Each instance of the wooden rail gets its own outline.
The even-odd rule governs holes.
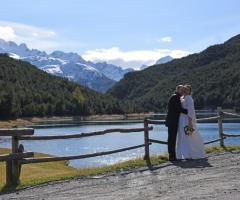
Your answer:
[[[219,116],[217,116],[215,117],[201,118],[200,118],[195,121],[199,122],[206,121],[211,121],[218,120]]]
[[[197,122],[207,121],[211,121],[218,120],[219,117],[217,116],[214,117],[202,118],[197,119]],[[165,120],[156,120],[148,119],[148,124],[164,124],[165,122]]]
[[[116,129],[107,129],[102,131],[98,131],[85,133],[64,135],[47,136],[34,136],[34,129],[28,129],[24,128],[20,129],[0,129],[0,136],[12,136],[12,152],[7,155],[0,155],[0,161],[6,161],[6,184],[18,184],[21,170],[21,165],[26,164],[57,161],[68,160],[81,159],[112,154],[135,149],[144,147],[145,151],[144,158],[146,161],[150,161],[150,151],[149,146],[153,143],[162,144],[167,145],[167,142],[149,138],[149,131],[153,130],[153,127],[149,126],[150,124],[156,125],[165,123],[165,120],[160,120],[144,119],[144,128],[136,128],[124,129],[120,128]],[[144,144],[108,151],[92,153],[83,155],[78,155],[55,157],[48,157],[34,158],[34,152],[24,152],[24,147],[20,144],[19,146],[19,141],[24,140],[50,140],[63,139],[80,138],[96,136],[104,135],[110,133],[131,133],[134,132],[144,132]],[[219,106],[217,116],[213,117],[196,119],[198,122],[205,121],[218,121],[218,132],[219,138],[209,141],[208,141],[203,144],[209,144],[217,142],[220,142],[220,146],[224,147],[224,140],[228,137],[240,137],[240,135],[229,134],[223,133],[223,121],[225,116],[229,116],[240,117],[240,115],[231,113],[222,112],[221,108]]]
[[[48,162],[59,161],[68,160],[81,159],[94,157],[106,155],[117,153],[129,150],[131,150],[144,147],[146,145],[144,144],[140,145],[138,145],[130,147],[123,148],[115,150],[103,152],[99,152],[95,153],[82,155],[72,156],[53,157],[49,157],[33,158],[22,159],[21,162],[22,164],[37,163]],[[151,143],[148,144],[151,145]]]
[[[223,132],[223,136],[228,137],[240,137],[240,135],[232,134],[224,134]]]
[[[165,120],[157,120],[147,119],[147,123],[150,124],[164,124],[165,122]]]
[[[32,135],[34,134],[34,130],[30,128],[13,128],[11,129],[0,129],[0,136],[21,136],[28,135]]]
[[[64,135],[46,136],[23,136],[19,137],[19,140],[48,140],[65,139],[80,138],[94,136],[104,135],[104,134],[120,132],[118,133],[120,133],[141,132],[145,130],[145,128],[133,128],[131,129],[109,129],[102,131],[93,132],[85,133]],[[152,127],[146,127],[146,129],[151,130],[154,128]]]
[[[0,161],[4,161],[15,160],[22,160],[24,158],[32,157],[34,156],[34,152],[23,152],[25,153],[13,154],[0,155]]]
[[[240,118],[240,114],[235,113],[223,112],[221,113],[224,115],[235,117]]]
[[[169,142],[157,140],[153,139],[149,139],[150,142],[154,143],[163,144],[167,145],[168,143]]]
[[[209,144],[221,141],[221,137],[220,139],[217,139],[206,142],[203,143],[206,144],[204,145]],[[226,137],[223,138],[226,139]]]

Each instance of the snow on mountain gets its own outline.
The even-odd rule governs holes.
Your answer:
[[[167,56],[163,57],[158,60],[157,60],[155,64],[163,64],[171,61],[175,58],[173,58],[170,56]],[[144,64],[140,67],[139,71],[140,70],[143,70],[149,67],[150,66],[148,66]]]
[[[42,70],[46,71],[46,72],[54,75],[59,74],[63,74],[63,73],[60,66],[58,65],[46,65],[40,69],[42,69]]]
[[[143,64],[140,68],[140,70],[144,70],[144,69],[148,68],[148,65]]]
[[[61,51],[55,51],[48,55],[45,51],[40,51],[36,49],[29,49],[26,44],[23,43],[19,45],[15,43],[10,41],[8,42],[0,39],[0,53],[8,53],[10,57],[17,59],[21,59],[30,63],[36,66],[40,69],[45,71],[53,75],[62,76],[84,85],[93,89],[100,92],[104,92],[111,87],[112,87],[115,82],[121,79],[124,75],[124,74],[134,70],[130,68],[128,69],[123,69],[120,67],[111,64],[103,63],[94,63],[89,61],[85,61],[81,56],[76,53],[68,53]]]
[[[114,64],[109,64],[105,62],[98,62],[100,63],[95,63],[95,68],[102,72],[104,74],[108,77],[116,81],[118,81],[123,78],[124,75],[129,72],[134,71],[132,68],[122,69],[121,67],[113,65]]]
[[[86,62],[81,56],[76,53],[72,53],[72,52],[67,53],[60,51],[55,51],[51,53],[50,56],[50,57],[57,58],[61,60],[69,61],[71,62],[75,62],[86,63]]]
[[[162,64],[172,61],[173,59],[175,59],[170,56],[166,56],[164,57],[163,57],[156,61],[156,64]]]
[[[16,54],[12,53],[11,54],[10,52],[9,57],[16,59],[20,59],[20,56]]]

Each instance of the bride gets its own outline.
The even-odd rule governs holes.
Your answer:
[[[176,153],[177,159],[194,159],[205,158],[205,154],[203,141],[197,129],[196,124],[196,117],[195,113],[194,102],[191,96],[192,90],[191,86],[189,85],[185,85],[184,88],[184,95],[181,99],[182,105],[182,107],[188,110],[188,115],[180,113],[178,132],[177,138]],[[187,133],[186,126],[192,127],[192,131],[188,132]]]

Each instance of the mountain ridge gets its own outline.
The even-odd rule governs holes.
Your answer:
[[[169,56],[166,56],[162,57],[155,62],[155,65],[160,64],[164,64],[173,60],[174,58],[168,55]],[[143,70],[149,67],[150,66],[146,65],[143,64],[140,68],[140,70]]]
[[[164,111],[169,97],[177,84],[191,84],[193,87],[196,108],[201,109],[207,108],[214,109],[218,106],[222,106],[225,108],[233,108],[240,109],[240,92],[237,90],[240,89],[236,84],[240,81],[240,68],[238,67],[240,64],[240,34],[223,43],[211,46],[199,53],[189,55],[180,59],[175,59],[170,62],[163,64],[150,66],[149,68],[141,71],[128,73],[122,80],[114,85],[108,92],[108,94],[125,101],[131,102],[134,107],[135,111],[151,111],[160,112]]]
[[[165,56],[156,61],[155,65],[160,64],[164,64],[173,60],[174,58],[170,56]]]
[[[49,54],[44,51],[40,51],[36,49],[29,49],[25,43],[22,43],[18,45],[14,42],[11,41],[7,42],[4,40],[0,39],[0,53],[8,53],[12,58],[19,59],[30,62],[32,64],[45,71],[54,75],[65,77],[71,80],[81,84],[97,91],[104,93],[108,89],[114,85],[116,81],[119,81],[122,77],[132,69],[122,69],[121,67],[106,63],[98,63],[96,64],[90,61],[84,60],[79,54],[71,52],[55,51]],[[103,70],[98,70],[97,68],[101,68]],[[117,70],[117,76],[115,74]],[[91,79],[88,78],[91,77]]]

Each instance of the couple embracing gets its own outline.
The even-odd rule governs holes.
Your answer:
[[[168,128],[168,145],[169,161],[175,161],[185,159],[195,159],[204,158],[205,154],[203,141],[197,129],[196,124],[196,117],[194,105],[194,102],[191,95],[192,93],[192,87],[189,85],[177,85],[175,93],[170,98],[167,106],[168,110],[165,124]]]

